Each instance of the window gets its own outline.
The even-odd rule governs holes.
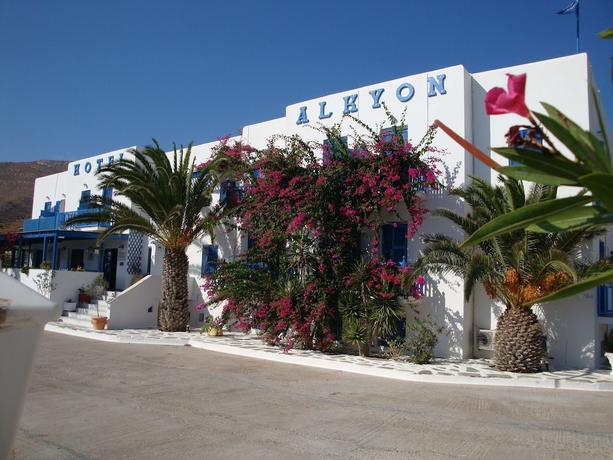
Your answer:
[[[202,249],[202,255],[201,274],[203,275],[211,273],[217,269],[218,261],[218,245],[204,245]]]
[[[386,142],[391,140],[393,135],[395,131],[399,134],[401,134],[404,142],[408,142],[408,127],[405,125],[399,126],[388,128],[382,129],[380,133],[380,139]]]
[[[406,238],[408,227],[406,223],[392,223],[383,225],[382,230],[382,243],[381,247],[382,251],[382,256],[384,260],[391,260],[396,263],[401,264],[406,264],[407,244],[407,240]]]
[[[519,128],[519,136],[522,141],[526,140],[531,131],[533,132],[535,130],[530,130],[527,128]],[[542,137],[541,133],[537,133],[532,138],[540,145],[542,145]],[[515,145],[516,148],[526,148],[529,150],[536,151],[538,152],[539,150],[532,148],[526,147],[526,144]],[[522,164],[520,163],[509,159],[509,166],[519,166]],[[510,147],[513,147],[512,143],[507,145]]]
[[[44,207],[40,214],[40,217],[50,217],[54,216],[54,209],[51,205],[51,201],[47,201],[44,203]]]
[[[222,205],[226,204],[233,205],[237,203],[242,199],[243,195],[244,187],[237,186],[236,181],[231,180],[227,180],[220,184],[220,195],[219,204]]]
[[[336,140],[334,139],[331,140],[327,139],[323,141],[324,150],[323,153],[323,165],[327,164],[333,159],[338,159],[338,152],[335,151],[339,149],[336,144]],[[347,137],[345,136],[340,138],[342,144],[346,147],[348,144]]]
[[[248,235],[247,238],[247,249],[249,250],[256,246],[257,238],[256,236]]]
[[[83,190],[81,193],[81,197],[79,201],[79,204],[78,209],[88,209],[89,207],[90,200],[91,196],[91,190]]]
[[[392,141],[393,136],[397,135],[401,135],[404,143],[408,142],[408,127],[405,125],[399,126],[388,128],[382,129],[380,133],[380,138],[382,142],[388,142]],[[384,152],[388,157],[392,152],[388,150]]]

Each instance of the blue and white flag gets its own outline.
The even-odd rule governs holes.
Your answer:
[[[555,13],[557,15],[570,14],[574,12],[578,9],[578,0],[574,0],[570,5],[563,9]]]

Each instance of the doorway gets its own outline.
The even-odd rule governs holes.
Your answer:
[[[104,279],[108,282],[108,291],[116,291],[116,286],[117,264],[118,249],[104,249],[103,258],[103,269]]]
[[[79,268],[79,266],[82,270],[84,267],[84,250],[82,249],[72,249],[71,252],[69,269],[75,270]]]

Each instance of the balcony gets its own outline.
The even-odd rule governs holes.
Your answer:
[[[63,223],[70,218],[79,215],[91,213],[97,211],[91,207],[90,209],[80,209],[75,211],[65,212],[41,211],[41,216],[36,219],[32,219],[24,220],[23,231],[26,232],[30,232],[66,229]],[[80,228],[103,227],[109,227],[109,222],[99,222],[95,223],[78,224],[68,227],[72,229]]]

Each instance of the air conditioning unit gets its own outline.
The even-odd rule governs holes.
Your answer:
[[[476,334],[475,338],[476,348],[479,350],[486,350],[493,351],[494,348],[493,343],[495,335],[495,330],[480,329],[476,329]]]

